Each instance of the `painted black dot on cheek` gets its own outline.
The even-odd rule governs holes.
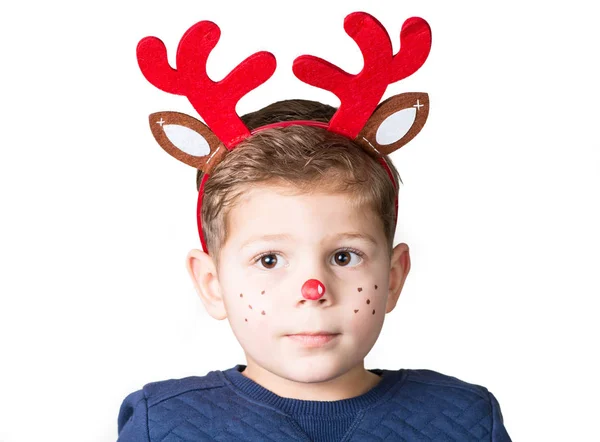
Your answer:
[[[362,287],[360,287],[357,289],[359,293],[360,292],[362,291]]]
[[[370,304],[370,300],[368,298],[366,302],[368,304]]]
[[[242,295],[244,294],[240,293],[240,298],[244,296]]]
[[[249,308],[252,309],[252,307],[253,306],[249,305]]]
[[[373,310],[372,312],[373,316],[375,314],[375,310]]]
[[[360,310],[354,310],[354,313],[356,313]]]
[[[263,315],[265,315],[266,314],[264,310],[260,313]]]
[[[263,296],[265,294],[265,290],[264,289],[261,293]]]
[[[245,318],[245,322],[248,322],[248,320],[249,319]]]
[[[379,287],[376,285],[374,285],[374,288],[376,289]]]

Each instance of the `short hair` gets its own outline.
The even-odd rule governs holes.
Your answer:
[[[319,127],[296,125],[266,129],[247,138],[225,155],[224,159],[215,167],[205,184],[201,215],[202,227],[208,253],[214,258],[218,269],[220,251],[227,241],[229,230],[228,215],[244,192],[256,184],[280,185],[287,188],[295,194],[305,194],[313,192],[338,193],[350,194],[356,207],[370,207],[382,222],[383,231],[388,243],[388,252],[391,259],[396,222],[395,217],[395,203],[398,193],[398,182],[402,182],[398,172],[388,157],[384,155],[394,178],[394,184],[382,165],[357,144],[348,138]],[[280,121],[309,120],[327,123],[337,109],[318,102],[306,100],[286,100],[274,103],[258,111],[242,116],[242,120],[250,130]],[[203,172],[198,169],[197,188],[200,184]]]

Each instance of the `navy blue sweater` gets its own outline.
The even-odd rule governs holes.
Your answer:
[[[429,370],[389,370],[373,369],[369,371],[383,377],[370,391],[354,398],[335,401],[308,401],[280,397],[243,375],[244,365],[238,365],[225,371],[212,371],[201,377],[196,376],[147,384],[143,389],[129,394],[122,403],[118,418],[119,442],[217,441],[330,442],[431,441],[473,441],[510,442],[497,399],[486,388]]]

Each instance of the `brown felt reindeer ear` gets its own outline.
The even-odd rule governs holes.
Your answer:
[[[427,93],[405,93],[391,97],[379,105],[355,140],[359,144],[368,151],[377,156],[390,154],[412,140],[422,129],[427,119],[429,111],[429,99]]]
[[[157,141],[163,149],[175,158],[190,166],[201,170],[205,173],[210,174],[213,167],[221,161],[227,152],[226,148],[212,131],[202,122],[183,113],[166,111],[150,114],[149,121],[152,133]]]

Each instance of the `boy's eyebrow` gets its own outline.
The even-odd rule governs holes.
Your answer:
[[[288,234],[265,234],[267,235],[256,236],[251,238],[243,243],[241,246],[242,249],[246,247],[252,243],[259,241],[273,241],[288,240],[292,237]]]
[[[366,233],[356,232],[347,232],[345,233],[341,233],[332,237],[335,239],[362,239],[372,243],[372,244],[377,245],[377,243],[375,239],[370,235]]]
[[[253,237],[246,241],[241,245],[241,248],[244,248],[254,242],[262,240],[263,241],[273,241],[290,240],[292,235],[286,234],[267,234],[265,235],[257,236]],[[377,245],[376,240],[370,235],[366,233],[354,232],[346,232],[331,236],[333,240],[334,239],[362,239],[372,243],[372,244]]]

